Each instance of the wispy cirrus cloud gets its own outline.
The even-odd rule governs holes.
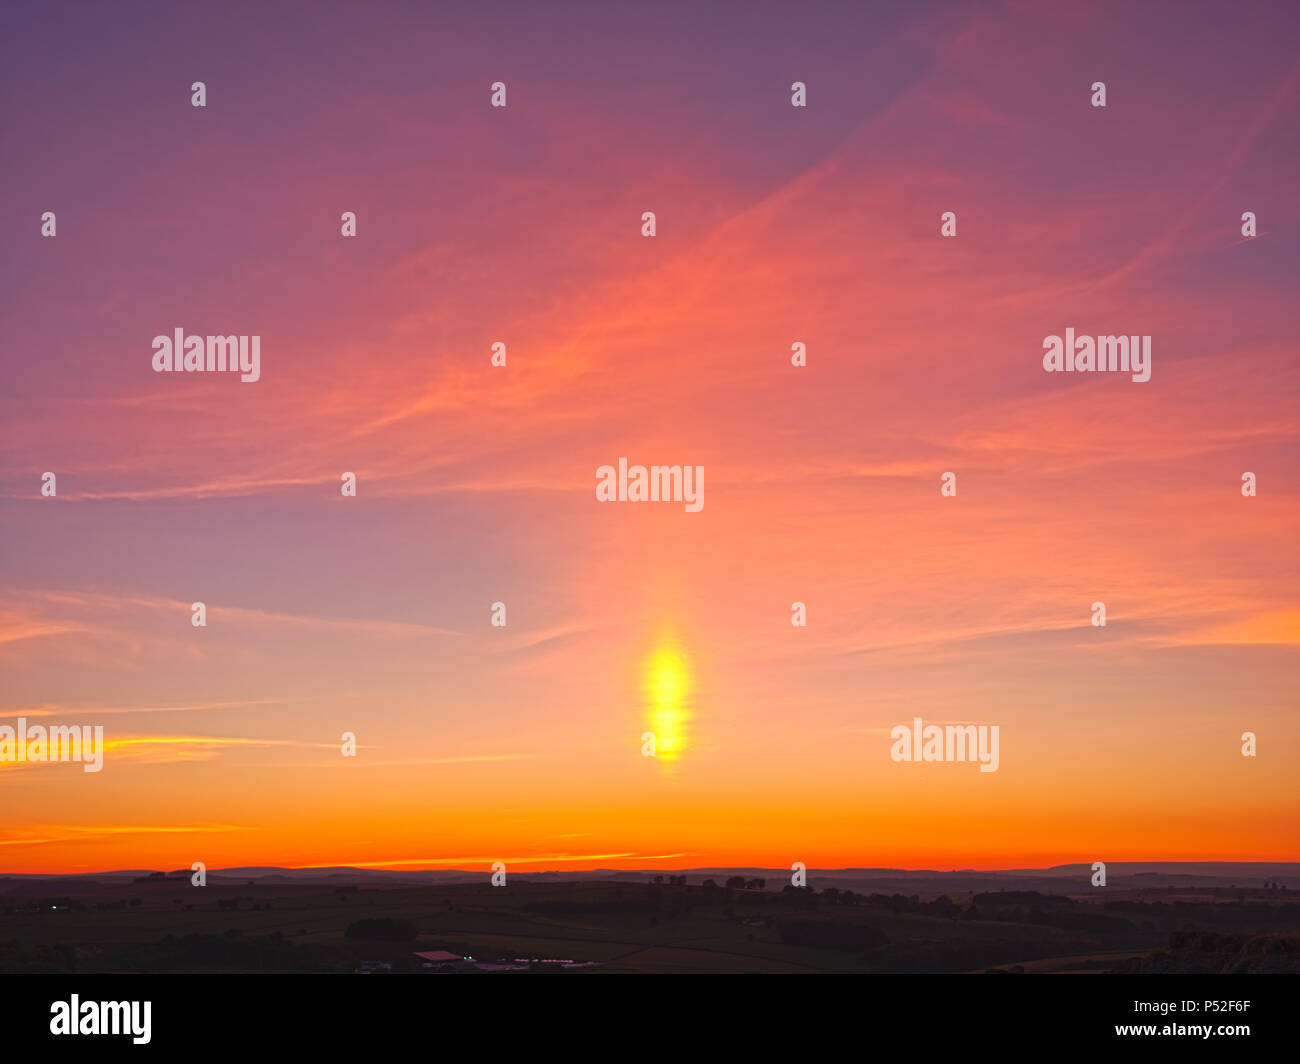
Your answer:
[[[585,854],[554,854],[504,857],[495,855],[483,856],[427,857],[367,862],[350,862],[354,867],[371,868],[431,866],[446,865],[478,865],[489,866],[499,860],[507,865],[550,863],[572,863],[635,858],[639,860],[658,861],[694,856],[686,852],[653,855],[630,852],[621,852]],[[305,865],[300,868],[327,867],[331,865]]]
[[[36,824],[20,829],[0,829],[0,846],[19,846],[110,840],[117,837],[186,834],[220,834],[253,830],[246,826],[217,823],[198,823],[186,825],[93,824]]]

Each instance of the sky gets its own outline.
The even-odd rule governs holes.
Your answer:
[[[1119,860],[1300,860],[1297,336],[1300,20],[1293,5],[1041,4],[995,4],[7,4],[0,44],[0,723],[103,725],[103,771],[72,764],[0,763],[0,873],[280,865],[541,870],[702,866],[992,868]],[[261,377],[153,372],[153,338],[175,331],[261,336]],[[914,720],[999,726],[999,768],[892,760],[890,730]],[[1043,340],[1065,333],[1151,335],[1152,375],[1044,373]],[[704,467],[704,507],[596,500],[596,469],[619,461]]]

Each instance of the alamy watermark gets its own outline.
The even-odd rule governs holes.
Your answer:
[[[130,1035],[134,1044],[148,1044],[151,1039],[151,1001],[81,1001],[79,995],[73,994],[68,1001],[55,1001],[50,1005],[51,1017],[49,1028],[52,1035]]]
[[[153,351],[152,365],[154,372],[212,372],[229,370],[240,373],[241,382],[251,383],[260,380],[260,335],[246,336],[224,335],[186,336],[182,327],[176,327],[173,336],[159,335],[152,340]]]
[[[28,727],[26,718],[18,717],[16,727],[0,724],[0,762],[20,763],[29,762],[82,762],[85,772],[101,772],[104,752],[103,726],[52,725],[48,729],[40,724]]]
[[[999,765],[999,725],[943,725],[923,725],[922,718],[916,717],[911,726],[902,724],[892,727],[890,736],[894,743],[891,749],[891,759],[896,762],[980,762],[980,772],[997,772]]]
[[[1045,372],[1129,372],[1133,382],[1148,382],[1151,374],[1151,336],[1076,336],[1073,328],[1066,328],[1064,338],[1052,334],[1043,339],[1044,354],[1042,362]]]
[[[596,470],[597,482],[595,492],[598,502],[683,502],[686,512],[699,512],[703,507],[703,466],[655,466],[629,465],[626,457],[619,457],[617,468],[604,464]]]

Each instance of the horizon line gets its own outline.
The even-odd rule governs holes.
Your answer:
[[[360,865],[258,865],[205,868],[205,875],[264,873],[354,872],[372,876],[395,877],[404,875],[440,873],[446,875],[480,876],[491,870],[491,862],[484,862],[488,869],[469,867],[425,867],[397,868]],[[885,866],[804,866],[806,873],[885,873],[949,875],[960,874],[1013,874],[1042,873],[1091,868],[1090,861],[1040,866],[992,867],[954,867],[950,868]],[[517,876],[597,873],[632,874],[662,874],[747,872],[789,873],[789,868],[753,864],[749,865],[705,865],[669,868],[651,866],[623,868],[596,866],[581,868],[556,868],[510,873]],[[1108,870],[1137,865],[1166,867],[1176,871],[1180,867],[1199,867],[1294,866],[1300,874],[1300,861],[1294,860],[1118,860],[1105,862]],[[13,872],[0,870],[0,878],[69,878],[105,876],[190,874],[194,869],[121,868],[73,872]]]

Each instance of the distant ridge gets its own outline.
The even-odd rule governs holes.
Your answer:
[[[943,890],[1013,889],[1049,880],[1054,889],[1067,889],[1072,879],[1082,890],[1090,887],[1091,865],[1082,863],[1047,867],[985,870],[969,869],[951,870],[856,867],[836,869],[807,868],[808,885],[874,886],[881,890],[910,885]],[[1300,862],[1107,862],[1108,887],[1194,887],[1261,886],[1265,881],[1281,883],[1292,889],[1300,886]],[[338,866],[305,868],[246,866],[207,870],[208,883],[308,884],[427,884],[486,881],[490,869],[391,870]],[[789,880],[789,868],[727,867],[511,871],[511,880],[585,881],[600,880],[648,881],[657,875],[685,875],[694,882],[712,878],[720,885],[732,876],[766,879],[768,889],[778,888]],[[133,881],[164,871],[168,877],[190,877],[190,870],[127,869],[76,873],[0,873],[0,892],[7,883],[55,881],[65,886],[76,882]]]

